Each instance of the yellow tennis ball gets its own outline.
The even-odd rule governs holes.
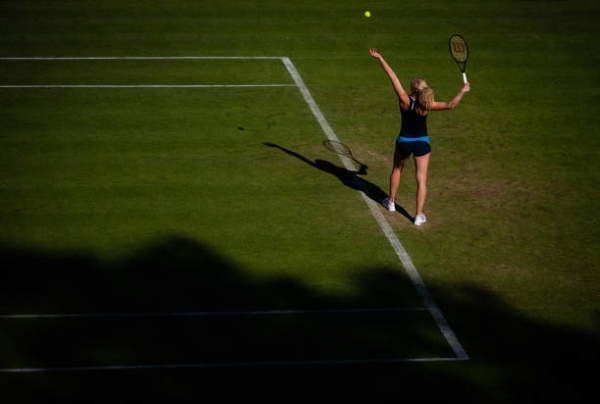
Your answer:
[[[370,11],[365,11],[364,13],[365,17],[370,18],[371,14]]]

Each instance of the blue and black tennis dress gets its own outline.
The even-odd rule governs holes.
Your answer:
[[[431,152],[430,140],[428,134],[426,122],[427,115],[423,116],[418,114],[416,110],[417,99],[409,96],[410,104],[408,110],[401,110],[401,114],[402,120],[400,132],[396,141],[396,147],[399,148],[403,156],[407,157],[414,153],[415,156],[422,156]]]

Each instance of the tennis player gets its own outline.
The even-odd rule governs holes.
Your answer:
[[[391,211],[395,211],[395,197],[400,184],[402,170],[412,153],[415,158],[417,188],[416,197],[416,213],[413,221],[414,225],[421,225],[426,222],[426,216],[423,212],[427,190],[426,182],[431,149],[426,120],[430,111],[453,110],[460,102],[464,94],[470,91],[470,83],[465,83],[456,96],[447,102],[434,101],[434,93],[425,80],[420,78],[413,79],[410,85],[410,95],[406,92],[395,73],[382,56],[376,49],[370,49],[370,55],[378,60],[391,81],[399,102],[401,117],[401,129],[396,141],[389,187],[389,196],[382,201],[384,207]]]

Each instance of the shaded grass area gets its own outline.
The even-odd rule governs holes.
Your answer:
[[[427,318],[418,313],[394,313],[346,314],[316,313],[243,316],[239,315],[199,317],[118,317],[43,319],[34,320],[2,318],[3,365],[105,366],[116,365],[141,366],[137,369],[74,370],[45,373],[1,373],[2,396],[5,402],[36,402],[40,400],[55,400],[101,402],[117,395],[123,400],[159,399],[198,400],[218,393],[221,399],[240,399],[252,395],[269,402],[281,401],[282,393],[290,401],[305,400],[318,394],[321,399],[361,398],[376,401],[437,401],[452,396],[496,402],[536,399],[544,402],[585,401],[594,395],[593,377],[598,348],[595,335],[532,321],[487,291],[464,287],[461,301],[439,289],[435,293],[441,304],[452,313],[450,319],[471,357],[470,361],[422,363],[384,362],[394,355],[442,352],[448,349]],[[359,272],[354,280],[360,293],[346,299],[319,292],[290,278],[255,279],[201,243],[177,235],[159,240],[108,266],[86,254],[59,254],[36,251],[2,250],[2,258],[14,264],[2,273],[2,308],[11,312],[38,305],[49,311],[133,313],[193,309],[222,310],[301,307],[332,308],[396,303],[407,307],[414,303],[414,292],[405,276],[393,269],[371,267]],[[376,363],[302,364],[295,362],[328,359],[376,360]],[[293,361],[285,365],[244,366],[243,361]],[[476,319],[478,333],[470,332]]]
[[[3,342],[12,349],[5,351],[2,368],[38,368],[111,366],[220,365],[252,363],[383,359],[400,359],[431,355],[452,356],[452,352],[435,327],[411,285],[390,268],[379,268],[371,272],[357,271],[350,282],[360,285],[388,282],[376,298],[360,293],[333,298],[331,294],[320,293],[291,278],[279,277],[272,279],[257,277],[237,268],[202,245],[187,238],[173,236],[156,242],[114,263],[105,263],[84,254],[57,254],[4,250],[3,255],[11,264],[2,277],[3,313],[60,315],[48,318],[3,317]]]

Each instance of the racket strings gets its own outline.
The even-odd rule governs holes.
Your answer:
[[[453,36],[450,40],[449,46],[452,57],[458,62],[463,63],[467,62],[468,56],[468,47],[466,41],[462,37],[458,36]]]

